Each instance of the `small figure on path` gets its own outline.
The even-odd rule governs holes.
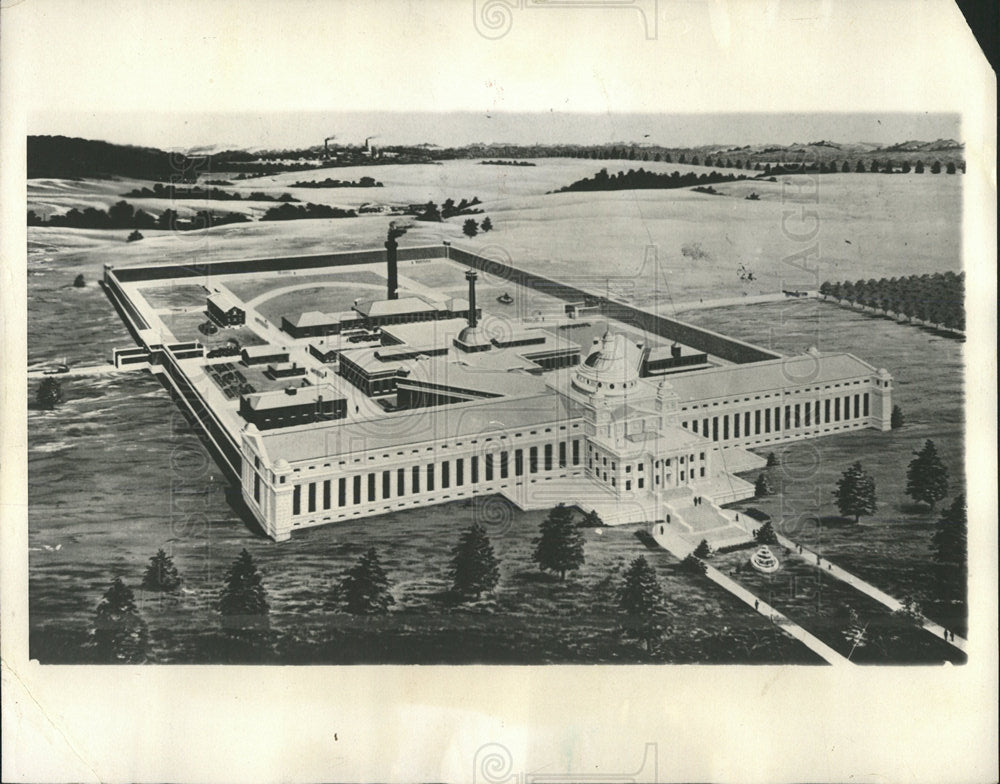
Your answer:
[[[759,600],[756,600],[756,598],[754,604],[755,610],[759,610]]]

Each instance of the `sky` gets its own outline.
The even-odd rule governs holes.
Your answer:
[[[638,114],[616,113],[591,114],[560,112],[536,113],[510,112],[302,112],[213,113],[196,118],[167,113],[76,114],[42,112],[31,118],[30,133],[61,134],[172,149],[186,149],[203,145],[240,148],[304,147],[322,144],[326,136],[335,136],[338,144],[361,144],[371,135],[375,145],[422,143],[455,146],[478,142],[602,144],[620,141],[682,147],[706,144],[733,145],[805,142],[823,139],[841,142],[865,141],[886,144],[912,139],[959,138],[959,117],[954,114],[749,113],[743,114]]]
[[[3,43],[5,114],[27,133],[64,134],[173,149],[210,145],[257,148],[310,146],[331,135],[353,144],[378,134],[380,144],[427,142],[448,145],[493,141],[523,143],[645,141],[667,145],[791,143],[816,140],[889,142],[959,137],[960,93],[971,67],[959,34],[943,34],[958,12],[947,2],[935,0],[621,0],[572,4],[556,0],[368,0],[196,1],[33,0],[4,7]]]

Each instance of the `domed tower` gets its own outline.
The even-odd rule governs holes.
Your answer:
[[[891,430],[892,392],[892,375],[884,368],[879,368],[872,381],[871,393],[873,397],[870,418],[870,425],[884,431]]]
[[[672,424],[676,418],[679,398],[672,384],[665,378],[658,383],[656,395],[657,408],[661,415],[664,424]]]
[[[587,357],[577,368],[572,379],[572,384],[575,389],[593,397],[612,398],[622,398],[634,392],[639,384],[642,353],[641,349],[622,334],[611,334],[609,330],[602,338],[595,340],[592,352]]]

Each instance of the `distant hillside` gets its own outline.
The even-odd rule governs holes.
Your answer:
[[[160,149],[114,144],[106,142],[61,136],[29,136],[27,140],[27,178],[71,178],[75,177],[104,178],[118,176],[157,181],[184,181],[194,179],[196,172],[193,167],[197,160],[181,153],[169,153]]]

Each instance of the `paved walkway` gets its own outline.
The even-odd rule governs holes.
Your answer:
[[[875,600],[895,612],[903,608],[902,602],[853,574],[848,572],[815,552],[779,534],[777,535],[779,543],[791,550],[793,554],[797,554],[807,562],[817,566],[817,558],[821,558],[818,565],[825,573],[842,581]],[[944,639],[945,628],[938,624],[925,619],[922,627],[940,639]],[[962,651],[966,651],[967,641],[959,636],[948,638],[947,642]]]
[[[710,565],[706,564],[706,576],[714,582],[779,627],[784,633],[801,642],[823,659],[830,664],[840,666],[852,664],[848,659],[840,654],[741,585]],[[691,552],[693,546],[671,530],[669,525],[658,525],[653,526],[652,535],[657,544],[681,559]]]

